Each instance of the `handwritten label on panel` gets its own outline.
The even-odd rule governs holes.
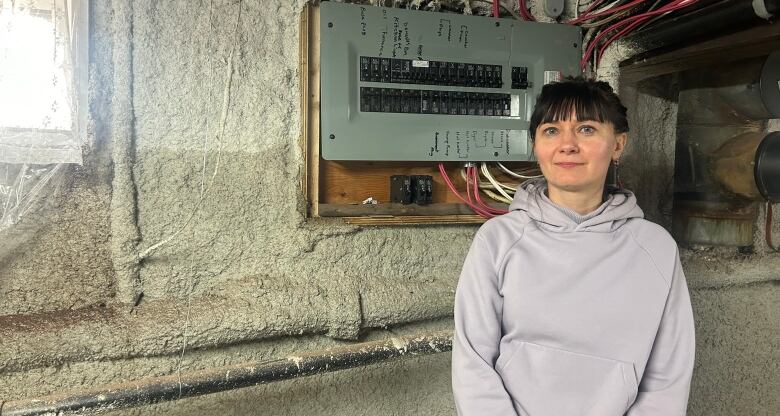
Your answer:
[[[361,33],[362,37],[367,35],[366,8],[361,6],[360,10],[361,22],[360,21],[361,27]]]
[[[448,19],[439,19],[438,31],[437,32],[438,37],[445,37],[449,43],[451,42],[452,28],[452,22]]]

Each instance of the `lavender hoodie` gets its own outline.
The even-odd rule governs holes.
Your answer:
[[[685,416],[694,359],[694,326],[688,291],[674,239],[661,227],[645,220],[633,194],[625,190],[614,193],[595,211],[583,217],[551,202],[546,195],[546,181],[526,181],[516,194],[508,214],[492,219],[479,229],[464,264],[457,289],[455,305],[455,338],[452,360],[452,387],[459,415],[522,416]]]

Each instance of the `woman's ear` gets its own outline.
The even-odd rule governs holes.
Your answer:
[[[619,160],[624,150],[627,140],[627,133],[621,133],[616,136],[616,143],[612,158],[614,161]]]

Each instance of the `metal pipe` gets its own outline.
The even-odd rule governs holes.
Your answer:
[[[706,6],[677,17],[671,18],[627,36],[626,41],[638,43],[644,49],[649,51],[654,49],[701,38],[735,32],[758,22],[766,22],[770,17],[775,16],[780,12],[780,0],[725,0]]]
[[[763,198],[770,203],[775,203],[780,202],[780,132],[772,132],[764,138],[758,147],[755,153],[754,170],[756,185]]]
[[[102,386],[86,390],[37,398],[6,402],[0,405],[0,416],[28,416],[50,414],[78,414],[86,412],[94,413],[147,405],[285,380],[369,365],[401,358],[452,351],[452,331],[440,331],[378,341],[354,344],[313,352],[307,352],[272,361],[246,363],[185,373]]]

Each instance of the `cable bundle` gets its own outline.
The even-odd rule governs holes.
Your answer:
[[[620,38],[625,36],[639,26],[649,21],[657,16],[661,16],[679,9],[695,4],[699,0],[673,0],[658,9],[637,14],[626,18],[609,26],[598,34],[589,44],[585,50],[581,64],[584,70],[587,66],[590,54],[599,48],[595,58],[594,65],[596,69],[607,47]],[[646,0],[635,0],[621,7],[629,8],[637,5]],[[598,45],[600,40],[609,34],[613,34],[599,47]],[[585,19],[588,20],[597,16],[593,15]]]
[[[595,9],[602,4],[605,0],[592,0],[583,13],[579,13],[580,5],[579,0],[575,8],[575,18],[564,23],[568,24],[577,25],[590,30],[585,38],[587,44],[580,63],[583,70],[587,69],[592,53],[594,69],[598,67],[602,57],[608,46],[643,25],[648,24],[669,13],[696,4],[699,0],[672,0],[658,8],[662,0],[657,0],[647,8],[643,7],[650,2],[646,0],[616,0],[599,9]],[[525,0],[518,0],[518,5],[523,19],[527,21],[536,21],[530,13]],[[588,41],[595,30],[604,27],[592,40]],[[629,16],[630,13],[641,9],[638,13]],[[500,0],[493,0],[494,4],[498,4]]]
[[[451,192],[476,213],[482,217],[489,218],[507,213],[508,210],[488,205],[482,198],[481,193],[498,202],[510,204],[518,185],[499,182],[491,173],[487,164],[483,162],[479,168],[473,163],[466,164],[461,174],[466,184],[466,195],[463,196],[450,179],[443,164],[439,163],[439,170],[441,175]],[[498,161],[496,165],[509,175],[522,180],[539,177],[542,175],[526,175],[511,171]],[[484,176],[488,181],[483,183],[480,176]]]

